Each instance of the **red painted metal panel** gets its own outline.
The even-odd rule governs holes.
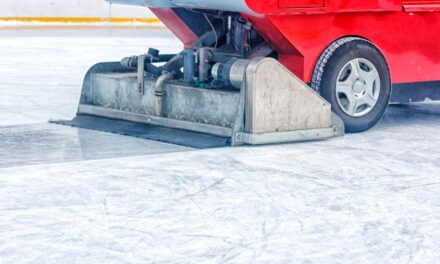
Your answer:
[[[281,15],[292,14],[315,13],[329,13],[350,12],[381,11],[402,11],[402,0],[325,0],[325,5],[321,5],[313,8],[309,7],[292,6],[292,8],[281,7],[279,3],[280,0],[246,0],[247,5],[255,12],[261,14],[266,14]],[[320,2],[318,1],[311,0],[309,1],[299,0],[298,2]],[[294,3],[294,0],[282,0],[286,2]]]
[[[425,12],[440,11],[440,4],[434,4],[428,5],[406,5],[404,6],[404,10],[408,12]]]
[[[408,13],[401,11],[399,12],[373,12],[309,15],[259,16],[249,17],[264,37],[271,43],[275,43],[274,48],[280,53],[280,61],[293,72],[305,81],[310,82],[313,70],[319,57],[329,44],[338,39],[347,36],[359,36],[374,42],[384,54],[389,64],[393,82],[398,83],[432,81],[440,80],[440,34],[437,34],[440,23],[440,12]],[[289,44],[280,44],[280,36],[287,40]]]
[[[197,35],[191,30],[185,22],[181,20],[181,19],[172,9],[166,8],[150,8],[153,13],[169,28],[184,45],[186,47],[187,47],[198,39]]]
[[[440,0],[403,0],[403,3],[405,11],[410,12],[415,12],[434,11],[440,11]]]
[[[321,7],[325,6],[325,0],[279,0],[278,4],[279,6],[279,8],[304,8],[317,7]]]
[[[440,0],[404,0],[402,1],[404,5],[426,5],[439,4],[440,2]]]
[[[404,12],[402,0],[356,0],[348,1],[326,0],[326,7],[308,8],[322,10],[311,15],[304,11],[294,12],[289,10],[306,10],[299,8],[279,8],[279,0],[246,0],[251,8],[264,14],[242,14],[251,20],[260,33],[274,48],[278,52],[280,62],[305,81],[310,82],[314,67],[319,57],[329,44],[340,38],[348,36],[358,36],[372,41],[383,53],[386,58],[390,68],[393,83],[402,83],[440,81],[440,37],[438,33],[440,25],[440,10],[436,12]],[[155,13],[179,38],[187,46],[198,38],[185,23],[170,9],[153,9]],[[419,1],[417,5],[419,8],[431,6],[433,1]],[[414,1],[407,0],[404,4]]]

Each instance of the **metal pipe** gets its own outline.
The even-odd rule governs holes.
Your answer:
[[[196,68],[196,61],[195,63],[196,57],[196,51],[194,50],[188,49],[183,52],[184,56],[184,82],[188,83],[192,83],[194,81]]]
[[[200,82],[204,82],[208,81],[209,63],[211,62],[213,55],[212,56],[212,51],[206,48],[200,48],[199,51],[199,80]]]
[[[212,30],[208,31],[201,36],[200,35],[199,39],[192,43],[190,47],[191,48],[195,49],[196,48],[204,47],[208,47],[212,46],[222,38],[226,33],[223,27],[223,25],[214,25],[216,31]]]
[[[232,16],[228,16],[227,19],[227,35],[226,33],[227,39],[227,45],[231,45],[232,41]]]
[[[148,55],[150,54],[146,54],[145,57],[145,65],[153,63],[167,62],[176,56],[176,54],[162,54],[157,56],[159,57],[152,57]],[[137,69],[138,63],[138,56],[130,56],[132,57],[127,57],[122,59],[121,61],[121,65],[125,68],[130,69]]]
[[[180,70],[184,65],[183,55],[182,52],[172,58],[162,66],[159,68],[161,68],[163,72],[173,72],[179,78],[184,76],[180,76],[183,75]]]
[[[155,84],[156,107],[156,116],[162,117],[163,115],[163,101],[165,93],[165,86],[168,81],[173,79],[174,78],[174,74],[169,72],[164,72],[157,80]]]

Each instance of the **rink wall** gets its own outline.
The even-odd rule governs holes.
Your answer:
[[[25,23],[32,22],[48,22],[61,23],[65,22],[72,23],[97,23],[101,22],[124,23],[130,22],[147,23],[156,23],[160,21],[145,7],[140,7],[110,4],[103,0],[19,0],[1,0],[0,17],[0,21],[4,23],[21,22]]]

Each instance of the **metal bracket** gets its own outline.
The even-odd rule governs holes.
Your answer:
[[[295,142],[310,141],[329,139],[338,135],[338,129],[335,127],[329,127],[331,128],[318,129],[304,130],[281,132],[267,133],[262,134],[240,133],[240,132],[235,134],[235,142],[253,145],[258,145]]]
[[[145,85],[144,81],[145,75],[145,63],[146,55],[144,54],[139,56],[138,57],[137,76],[137,80],[138,84],[137,85],[139,94],[144,95],[145,91]]]
[[[246,76],[246,72],[243,77],[243,81],[241,86],[239,100],[238,106],[236,114],[236,120],[233,128],[232,131],[231,146],[237,146],[242,145],[245,143],[241,141],[240,142],[239,137],[235,136],[243,132],[245,128],[245,109],[246,97],[246,83],[247,85]]]

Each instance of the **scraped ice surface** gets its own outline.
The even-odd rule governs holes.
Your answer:
[[[81,129],[70,127],[45,123],[47,124],[38,124],[4,127],[0,129],[0,167],[7,167],[71,161],[91,160],[118,157],[153,154],[172,152],[190,150],[189,148],[136,138],[90,130]]]
[[[37,140],[43,131],[53,132],[50,128],[34,124],[50,118],[67,118],[73,116],[79,94],[80,77],[91,63],[110,56],[118,57],[138,52],[144,48],[136,39],[79,38],[73,37],[57,40],[42,38],[23,42],[8,38],[0,41],[0,55],[11,59],[25,51],[32,66],[23,63],[19,66],[1,59],[0,99],[1,135],[10,139],[7,147],[2,143],[0,158],[4,165],[0,170],[0,263],[440,263],[440,107],[434,104],[398,107],[391,107],[379,125],[369,132],[326,141],[258,147],[229,148],[135,156],[128,150],[108,143],[143,146],[140,142],[94,134],[78,135],[78,129],[64,128],[46,139],[57,139],[64,144],[42,144],[38,150]],[[76,161],[82,145],[88,154],[119,153],[116,158]],[[20,163],[23,152],[40,166],[30,162]],[[53,156],[63,156],[62,163],[54,163]],[[72,52],[77,47],[86,54]],[[66,56],[75,62],[63,62]],[[45,64],[54,72],[46,72]],[[87,139],[84,146],[80,138]],[[59,58],[48,58],[54,54]],[[19,71],[21,65],[26,71]]]

